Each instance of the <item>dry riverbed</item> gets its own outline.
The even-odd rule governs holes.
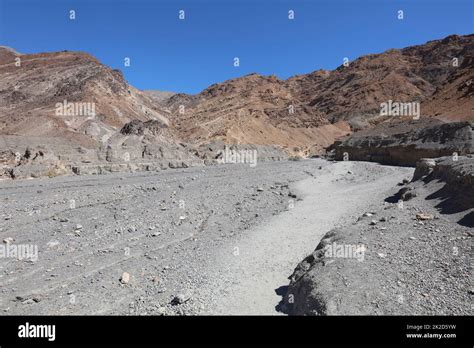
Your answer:
[[[178,314],[281,314],[279,304],[286,292],[290,276],[299,262],[312,252],[326,232],[333,228],[349,226],[374,203],[384,205],[383,200],[397,191],[396,183],[412,176],[413,169],[383,166],[371,163],[345,162],[332,163],[317,159],[300,161],[259,163],[255,168],[243,165],[229,165],[169,170],[155,173],[115,174],[99,176],[83,176],[0,182],[0,238],[10,245],[32,245],[38,248],[37,258],[22,259],[4,258],[0,259],[0,309],[2,314],[133,314],[145,315]]]

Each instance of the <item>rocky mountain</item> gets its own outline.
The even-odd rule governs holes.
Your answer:
[[[151,90],[144,90],[145,94],[146,94],[156,102],[159,104],[165,103],[166,101],[174,95],[177,93],[167,91]]]
[[[23,171],[16,167],[17,176],[12,169],[12,163],[23,166],[32,164],[25,159],[26,149],[35,154],[49,154],[47,163],[43,163],[44,156],[33,156],[40,165],[32,174],[42,175],[53,168],[63,168],[58,172],[63,173],[66,168],[72,169],[86,166],[91,167],[86,172],[94,172],[105,170],[112,170],[108,164],[119,161],[126,167],[130,166],[129,160],[146,161],[145,155],[135,158],[134,153],[146,153],[145,149],[155,148],[157,154],[149,154],[152,159],[161,159],[157,166],[168,166],[172,160],[174,167],[183,165],[182,161],[174,161],[186,158],[191,159],[190,164],[199,160],[180,145],[163,112],[154,100],[144,93],[129,85],[119,70],[112,70],[88,54],[79,52],[63,52],[32,54],[20,54],[11,49],[2,47],[0,53],[0,136],[3,164],[8,166],[7,175],[18,177]],[[132,121],[153,121],[156,129],[153,137],[131,135],[119,133],[123,126]],[[24,172],[28,175],[31,170],[27,168]]]
[[[288,87],[286,81],[281,80],[274,76],[264,76],[257,74],[251,74],[246,76],[230,80],[220,84],[214,84],[197,95],[176,94],[167,101],[166,106],[171,113],[169,117],[177,131],[185,141],[198,144],[219,141],[236,144],[279,145],[291,152],[299,153],[310,145],[330,145],[334,138],[348,133],[349,129],[345,123],[330,124],[316,108],[304,103],[296,92]]]
[[[349,129],[356,130],[367,128],[381,122],[393,121],[380,115],[381,104],[390,101],[420,103],[421,117],[434,117],[449,120],[463,120],[474,119],[473,87],[470,83],[474,73],[473,65],[474,35],[460,36],[454,35],[422,45],[401,49],[392,49],[380,54],[372,54],[361,57],[332,71],[321,70],[283,80],[276,77],[253,74],[212,85],[197,95],[176,94],[164,103],[171,113],[169,117],[184,140],[194,143],[199,143],[217,140],[232,143],[278,144],[291,151],[307,154],[320,151],[338,137],[348,133]]]
[[[6,134],[44,136],[56,136],[60,134],[67,138],[72,138],[87,145],[95,141],[100,143],[116,129],[135,119],[146,121],[151,119],[159,120],[166,128],[168,121],[148,96],[128,84],[119,70],[113,70],[102,64],[90,55],[78,52],[60,52],[22,55],[6,48],[0,48],[0,134]],[[78,112],[67,114],[68,112],[58,113],[58,104],[77,103],[94,104],[94,115],[82,114]]]
[[[453,35],[421,45],[363,56],[332,71],[320,70],[282,80],[277,77],[252,74],[212,85],[196,95],[155,91],[140,91],[126,82],[121,71],[111,69],[87,53],[66,51],[53,53],[21,54],[8,47],[0,47],[0,138],[2,162],[12,177],[12,164],[30,164],[31,158],[25,158],[27,147],[36,161],[52,163],[61,171],[101,172],[106,164],[106,171],[130,167],[129,158],[141,167],[149,168],[214,163],[218,152],[226,145],[246,147],[252,151],[260,149],[264,159],[283,159],[285,154],[307,156],[322,154],[334,141],[359,130],[370,129],[379,124],[402,123],[402,129],[406,126],[405,118],[381,113],[382,103],[412,103],[417,105],[417,117],[439,119],[445,122],[474,119],[473,76],[474,35],[459,36]],[[148,130],[139,134],[126,132],[137,128]]]

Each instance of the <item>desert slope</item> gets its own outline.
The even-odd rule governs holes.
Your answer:
[[[440,40],[429,41],[425,44],[401,49],[392,49],[379,54],[369,54],[331,71],[320,70],[282,80],[275,76],[248,75],[212,85],[196,95],[176,94],[161,102],[170,113],[170,119],[182,138],[189,142],[198,144],[215,141],[244,144],[274,144],[283,146],[287,151],[303,154],[319,153],[336,139],[354,130],[369,128],[381,122],[391,122],[390,118],[380,116],[380,104],[389,101],[421,103],[421,117],[436,117],[448,121],[474,119],[472,88],[469,83],[473,75],[472,52],[474,48],[474,35],[461,36],[453,35]]]

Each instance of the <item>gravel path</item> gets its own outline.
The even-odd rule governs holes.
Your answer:
[[[214,306],[206,314],[265,315],[282,314],[278,309],[278,305],[286,291],[288,283],[288,277],[300,261],[312,252],[324,234],[335,226],[346,225],[365,210],[368,204],[375,200],[383,200],[398,182],[412,173],[411,169],[381,166],[367,163],[340,162],[324,168],[312,177],[296,183],[291,188],[302,200],[295,203],[294,207],[262,224],[247,231],[236,241],[228,245],[224,253],[219,253],[215,263],[223,266],[218,272],[212,285],[212,298],[217,299]],[[236,256],[235,249],[240,252]]]
[[[153,173],[115,174],[100,176],[81,176],[19,181],[0,182],[0,238],[10,245],[32,245],[38,248],[37,258],[19,260],[12,257],[0,258],[0,311],[4,314],[195,314],[202,313],[249,314],[277,314],[275,307],[281,299],[274,290],[288,284],[287,278],[301,259],[313,249],[322,235],[335,225],[351,221],[367,203],[391,188],[403,177],[409,177],[409,169],[385,167],[373,164],[331,163],[321,160],[259,163],[255,168],[242,165],[179,169]]]

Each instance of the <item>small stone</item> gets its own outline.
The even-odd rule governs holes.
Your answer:
[[[55,241],[51,241],[47,243],[48,248],[52,248],[60,244],[60,242],[58,241],[53,240]]]
[[[76,230],[80,230],[84,227],[80,224],[77,224],[76,226]]]
[[[265,190],[263,188],[259,187],[258,189],[257,187],[257,192],[262,192]]]
[[[13,238],[9,237],[7,239],[6,237],[3,241],[3,243],[8,244],[12,244],[14,240]]]
[[[381,222],[386,222],[387,220],[387,218],[386,217],[382,217],[378,220]]]
[[[421,220],[432,220],[434,218],[433,215],[426,213],[420,213],[416,214],[416,219]]]
[[[365,217],[369,217],[373,216],[373,214],[369,212],[367,212],[362,215]]]
[[[122,277],[121,275],[120,282],[123,284],[128,284],[130,280],[130,277],[129,273],[125,272],[123,272]]]
[[[348,173],[346,174],[352,174],[354,173],[350,170],[346,172]]]
[[[181,293],[177,295],[176,295],[171,302],[172,305],[175,305],[182,304],[190,300],[191,297],[189,293]]]
[[[376,225],[377,223],[377,221],[375,220],[370,220],[372,221],[368,224],[371,225]]]

